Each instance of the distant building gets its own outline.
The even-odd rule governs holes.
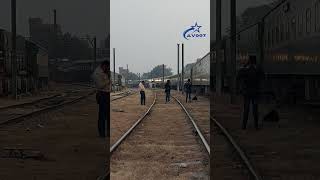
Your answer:
[[[127,69],[122,68],[124,67],[119,67],[119,74],[120,74],[124,76],[126,76],[128,72]]]
[[[55,29],[54,24],[44,24],[41,18],[29,18],[29,33],[32,41],[33,41],[40,45],[49,51],[49,58],[50,58],[54,57],[55,37]],[[59,25],[56,26],[57,39],[60,39],[58,38],[62,37],[62,33],[61,26]]]
[[[17,63],[17,86],[18,94],[28,93],[34,91],[39,88],[46,86],[48,82],[48,75],[47,71],[48,65],[48,54],[46,49],[31,41],[21,36],[17,35],[16,41],[17,43],[16,59]],[[11,87],[12,81],[12,66],[11,53],[12,49],[11,32],[0,30],[0,96],[9,95],[12,91]],[[41,78],[41,84],[39,84],[39,78]]]

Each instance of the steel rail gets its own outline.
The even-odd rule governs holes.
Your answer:
[[[244,163],[252,176],[253,176],[255,180],[262,180],[262,178],[249,160],[245,153],[244,152],[236,142],[227,130],[215,119],[211,117],[210,119],[215,123],[227,138],[228,140],[236,150]]]
[[[110,149],[110,153],[112,154],[121,143],[127,138],[136,127],[140,124],[142,120],[146,118],[146,117],[150,112],[151,110],[154,106],[156,102],[157,96],[155,92],[154,97],[155,95],[154,100],[153,102],[148,109],[143,115],[143,116],[138,119],[132,126],[131,128],[127,130],[127,132],[123,134],[121,138],[118,139],[116,143],[114,143]]]
[[[193,118],[192,117],[188,111],[185,107],[177,98],[172,96],[178,103],[182,108],[188,117],[191,122],[192,122],[193,126],[196,130],[198,134],[199,135],[202,142],[206,149],[208,154],[210,155],[210,147],[207,141],[202,133],[200,129]]]
[[[116,95],[112,95],[112,96],[116,96],[124,94],[126,95],[118,97],[110,100],[112,101],[110,102],[114,101],[127,97],[136,93],[137,92],[133,93],[132,93],[128,91],[126,92],[120,93]]]
[[[120,145],[132,132],[141,122],[143,120],[144,120],[154,106],[156,102],[157,98],[157,95],[155,91],[154,96],[155,96],[153,102],[148,109],[143,115],[143,116],[138,119],[132,126],[132,127],[128,130],[118,139],[116,143],[114,143],[110,149],[110,158],[112,154]],[[102,176],[100,176],[96,179],[99,180],[107,180],[110,175],[110,171],[108,171]]]
[[[96,92],[91,92],[87,94],[70,101],[65,102],[57,105],[51,106],[35,111],[29,113],[16,117],[3,121],[5,122],[0,122],[0,127],[3,126],[8,125],[13,123],[17,123],[23,121],[24,118],[30,117],[37,114],[50,111],[51,110],[59,108],[64,106],[67,105],[76,103],[83,99],[84,99],[94,94]]]
[[[49,100],[57,97],[61,95],[62,94],[55,94],[57,95],[53,95],[48,97],[42,98],[29,102],[22,103],[20,104],[16,104],[8,106],[0,107],[0,111],[2,110],[6,110],[12,108],[16,108],[28,105],[32,105],[42,101]]]

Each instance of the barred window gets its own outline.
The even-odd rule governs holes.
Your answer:
[[[320,31],[320,8],[319,1],[316,1],[315,6],[315,32],[316,32]]]
[[[284,39],[284,25],[285,24],[281,23],[280,28],[280,41],[283,41]]]
[[[275,40],[274,35],[274,29],[272,29],[271,32],[271,48],[274,44],[274,38]]]
[[[277,25],[276,30],[276,43],[279,43],[279,38],[280,40],[279,35],[279,27]]]
[[[306,33],[310,33],[311,29],[311,10],[309,7],[306,11]]]
[[[268,31],[268,35],[267,40],[268,44],[267,42],[268,45],[267,45],[270,49],[271,45],[271,33],[269,29]]]
[[[290,21],[287,22],[286,31],[286,39],[287,41],[290,40]]]
[[[298,20],[299,20],[298,24],[299,22],[298,29],[299,36],[302,36],[303,32],[303,16],[301,15],[299,15]]]
[[[297,35],[296,30],[296,18],[294,17],[293,16],[291,24],[292,34],[292,38],[295,39],[296,39],[296,33]]]

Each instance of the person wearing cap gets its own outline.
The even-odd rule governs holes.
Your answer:
[[[99,136],[101,137],[105,137],[106,135],[106,128],[107,130],[107,137],[110,137],[110,133],[109,129],[110,123],[110,113],[109,109],[110,107],[110,78],[109,61],[104,61],[96,68],[92,76],[96,89],[96,100],[98,105],[99,103],[98,128]]]
[[[258,98],[260,94],[260,89],[261,81],[262,81],[264,77],[264,73],[261,69],[257,67],[256,62],[256,57],[254,56],[249,56],[249,60],[247,64],[238,71],[237,78],[237,89],[239,89],[239,85],[241,86],[240,91],[243,97],[244,103],[244,107],[242,125],[242,129],[244,130],[246,129],[249,113],[250,108],[250,104],[252,104],[253,108],[252,107],[254,118],[254,123],[255,127],[258,131],[259,127],[258,122],[259,115],[258,110]]]

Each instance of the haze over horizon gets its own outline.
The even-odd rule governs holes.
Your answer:
[[[111,0],[111,48],[117,48],[117,72],[119,66],[125,67],[129,63],[129,69],[135,73],[139,72],[141,73],[150,71],[153,67],[159,64],[165,64],[171,67],[176,73],[177,49],[176,44],[185,42],[185,64],[191,63],[205,55],[209,50],[210,25],[209,8],[210,0],[200,0],[196,2],[188,0]],[[82,36],[86,34],[95,35],[100,39],[107,37],[107,23],[106,1],[70,0],[66,1],[62,0],[48,1],[50,0],[29,0],[27,1],[17,0],[17,33],[25,36],[29,36],[28,17],[40,17],[47,23],[53,23],[53,9],[57,9],[58,23],[61,24],[63,32],[69,32],[76,35]],[[207,39],[201,39],[185,41],[181,38],[181,33],[196,22],[201,26],[201,32],[208,34]],[[11,27],[10,0],[6,0],[2,2],[0,9],[0,28],[10,31]],[[247,7],[260,5],[271,1],[267,0],[242,0],[237,6],[238,15]],[[229,20],[228,1],[223,1],[223,29],[228,26]]]
[[[161,64],[165,64],[172,68],[175,74],[177,71],[177,43],[185,43],[185,65],[191,63],[204,56],[209,52],[210,44],[210,0],[198,0],[197,2],[190,0],[134,0],[111,0],[111,47],[116,49],[116,69],[118,72],[118,67],[125,67],[128,63],[130,72],[139,73],[144,73],[148,72],[154,67]],[[182,33],[196,22],[201,26],[200,33],[207,33],[207,38],[187,40],[183,38]],[[243,0],[237,6],[237,15],[241,14],[247,7],[262,5],[270,0]],[[223,12],[222,30],[229,26],[230,19],[229,12],[229,1],[222,1],[223,5]],[[213,37],[216,37],[214,32]]]

